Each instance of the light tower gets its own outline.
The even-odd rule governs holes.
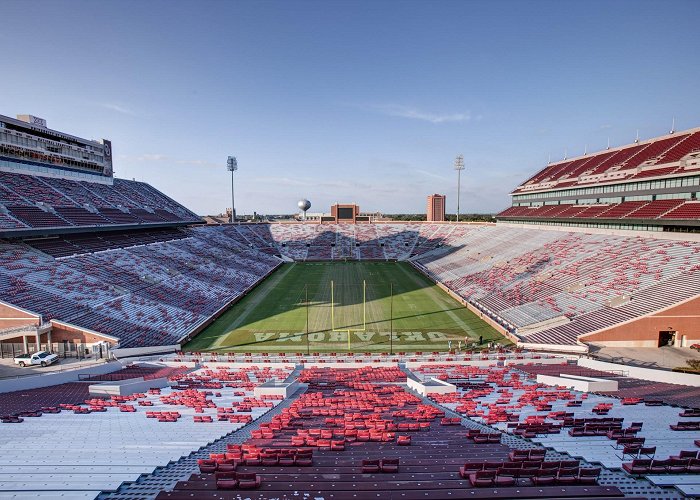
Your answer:
[[[234,223],[236,222],[236,216],[234,196],[234,175],[233,177],[234,172],[238,170],[238,167],[236,157],[230,155],[227,160],[227,170],[231,172],[232,209],[231,216],[231,222]]]
[[[457,172],[458,176],[457,183],[457,202],[456,221],[459,222],[460,206],[460,189],[461,175],[461,171],[465,169],[464,162],[464,158],[462,154],[461,154],[456,157],[454,164],[454,168]]]

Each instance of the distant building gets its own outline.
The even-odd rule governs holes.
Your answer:
[[[432,222],[445,220],[445,212],[446,196],[438,194],[432,194],[427,197],[427,221]]]

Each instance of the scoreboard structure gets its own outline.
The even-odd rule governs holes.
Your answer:
[[[367,217],[361,217],[359,206],[356,204],[343,204],[337,203],[331,206],[330,216],[324,216],[320,219],[322,223],[349,223],[366,222]]]

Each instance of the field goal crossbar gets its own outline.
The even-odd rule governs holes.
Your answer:
[[[330,283],[331,287],[331,324],[333,332],[347,332],[348,348],[349,351],[351,348],[351,332],[366,332],[366,280],[363,280],[362,284],[363,292],[363,299],[362,303],[363,307],[362,309],[363,313],[363,323],[361,329],[335,329],[335,320],[334,309],[335,305],[334,300],[334,288],[335,288],[333,279]]]

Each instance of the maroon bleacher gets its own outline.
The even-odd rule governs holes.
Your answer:
[[[523,186],[546,182],[575,180],[583,176],[591,176],[600,174],[610,171],[622,171],[633,170],[640,166],[672,163],[680,160],[683,156],[700,149],[700,133],[696,132],[659,138],[642,144],[633,144],[615,151],[604,151],[572,160],[563,161],[546,167],[530,178],[514,191],[521,192]],[[650,176],[655,174],[643,171],[638,177]]]
[[[679,167],[675,166],[666,167],[650,169],[646,169],[641,171],[634,175],[629,178],[631,180],[637,180],[642,178],[657,177],[662,177],[674,173],[678,171]]]
[[[607,204],[583,206],[565,205],[541,206],[536,208],[524,207],[510,207],[499,213],[498,217],[510,218],[541,219],[563,219],[570,218],[583,219],[587,218],[610,219],[694,219],[700,218],[700,203],[686,200],[668,199],[670,200],[646,201],[632,201],[615,204]]]
[[[7,207],[11,215],[22,221],[29,226],[34,227],[55,227],[72,226],[71,223],[52,213],[43,210],[35,206],[16,206],[8,205]]]
[[[158,214],[152,213],[146,210],[142,209],[131,209],[130,212],[131,214],[145,222],[164,222],[164,219],[159,216]]]
[[[700,201],[688,201],[682,205],[666,213],[659,218],[663,219],[696,219],[700,218]]]
[[[587,175],[596,175],[604,173],[613,168],[623,164],[631,159],[635,155],[639,153],[646,146],[640,145],[634,146],[619,150],[611,155],[609,155],[591,171]]]
[[[655,162],[658,157],[679,143],[683,139],[687,138],[689,134],[684,134],[686,135],[675,136],[664,139],[656,140],[650,143],[643,148],[635,155],[629,158],[625,163],[624,168],[634,168],[641,165],[646,162]]]
[[[168,221],[175,222],[183,220],[181,217],[166,210],[160,209],[155,209],[154,211],[157,216],[166,221]]]
[[[90,225],[100,225],[109,224],[108,220],[98,214],[93,213],[83,208],[77,207],[55,207],[56,212],[65,220],[77,226]]]
[[[611,205],[609,209],[600,213],[595,217],[599,218],[608,218],[615,219],[623,217],[628,214],[637,210],[648,202],[642,201],[632,201],[630,202],[624,202],[619,204]]]
[[[667,212],[684,203],[686,200],[670,199],[665,200],[659,200],[650,202],[636,210],[625,215],[621,218],[652,219],[653,219],[661,216]]]
[[[586,199],[577,201],[588,203],[606,202],[607,206],[591,205],[582,209],[514,206],[501,211],[496,217],[500,219],[544,219],[567,220],[586,227],[616,227],[624,229],[643,229],[628,222],[619,226],[611,221],[634,219],[647,222],[649,226],[662,227],[674,227],[675,231],[691,230],[679,221],[700,219],[700,213],[690,204],[678,208],[673,202],[657,203],[653,198],[669,196],[669,190],[688,186],[685,190],[677,190],[679,198],[689,198],[693,192],[691,175],[700,170],[700,131],[694,130],[686,132],[672,133],[640,143],[636,142],[612,151],[607,150],[551,164],[538,172],[513,190],[514,203],[523,203],[522,193],[529,193],[535,205],[545,200],[549,203],[565,203],[574,195]],[[621,202],[611,203],[616,198]]]
[[[103,198],[99,196],[89,189],[92,183],[82,182],[77,182],[72,180],[57,178],[43,178],[43,182],[51,186],[64,194],[79,206],[89,204],[95,207],[102,206],[109,206],[110,204]]]
[[[119,209],[114,208],[98,207],[100,214],[109,220],[116,224],[135,224],[141,222],[138,218],[130,214]]]
[[[32,204],[39,202],[44,203],[48,205],[75,206],[74,202],[62,193],[48,184],[40,177],[29,175],[5,172],[0,172],[0,184],[27,200]]]
[[[164,241],[176,240],[186,238],[187,234],[176,229],[164,228],[158,229],[134,230],[94,234],[84,234],[68,235],[61,237],[53,237],[38,239],[26,239],[25,243],[54,257],[59,257],[108,250]]]
[[[8,228],[12,229],[17,228],[24,228],[28,226],[15,218],[9,215],[0,212],[0,228]]]
[[[689,154],[700,151],[700,132],[696,132],[691,134],[686,138],[660,156],[659,163],[668,163],[677,161]]]
[[[65,236],[65,241],[81,250],[79,253],[102,251],[110,249],[113,247],[109,242],[104,240],[97,234],[78,234],[74,235]]]
[[[162,366],[129,365],[117,371],[105,374],[91,376],[83,379],[83,381],[117,381],[128,380],[138,378],[142,378],[145,380],[152,380],[158,378],[167,378],[175,374],[179,374],[189,370],[185,368],[178,368]]]
[[[34,412],[46,407],[56,407],[62,404],[81,404],[89,395],[89,383],[72,382],[53,386],[4,393],[0,395],[0,415],[10,415],[22,412]]]
[[[59,237],[52,237],[50,238],[30,240],[25,240],[26,243],[37,249],[54,257],[63,257],[80,253],[80,249],[72,244]]]
[[[116,224],[158,224],[184,222],[199,222],[199,217],[147,184],[123,179],[113,179],[112,184],[43,177],[18,173],[0,172],[0,202],[7,210],[7,215],[0,213],[0,229],[9,230],[36,228],[51,228],[83,226],[108,226]]]
[[[591,218],[596,217],[601,214],[609,210],[610,205],[604,204],[606,205],[592,205],[587,207],[581,211],[573,215],[573,217],[580,218]]]

